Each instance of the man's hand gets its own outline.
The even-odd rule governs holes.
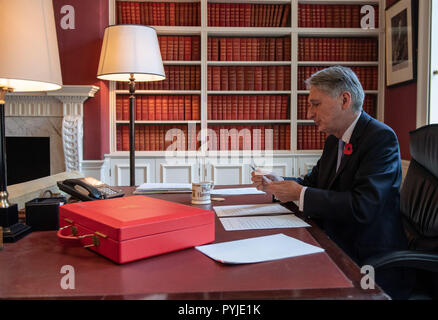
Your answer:
[[[266,187],[271,183],[275,181],[283,181],[283,178],[282,178],[278,176],[273,173],[264,174],[261,170],[257,169],[256,171],[252,171],[251,174],[251,179],[255,187],[259,190],[266,191]]]
[[[295,181],[289,180],[287,181],[274,181],[270,183],[266,186],[266,190],[272,193],[276,198],[282,202],[297,201],[299,200],[301,191],[303,187]]]

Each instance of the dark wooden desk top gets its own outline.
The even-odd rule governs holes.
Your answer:
[[[308,228],[235,231],[226,231],[216,216],[216,242],[221,242],[272,234],[281,233],[324,248],[325,252],[304,256],[254,264],[236,265],[224,265],[214,261],[193,248],[166,254],[122,265],[118,265],[103,257],[89,250],[81,248],[64,248],[58,243],[55,231],[33,232],[17,242],[5,244],[0,254],[0,299],[141,299],[145,298],[154,299],[388,299],[387,295],[377,286],[375,290],[364,290],[359,286],[362,275],[358,266],[345,254],[311,221],[305,220],[312,226]],[[222,205],[256,203],[266,203],[272,200],[271,195],[246,195],[244,196],[225,196],[226,201],[197,206],[208,209],[215,205]],[[61,289],[61,280],[64,275],[60,269],[65,265],[73,266],[75,273],[75,289]],[[155,194],[149,196],[190,205],[191,194]],[[124,187],[126,194],[131,194],[132,188]]]

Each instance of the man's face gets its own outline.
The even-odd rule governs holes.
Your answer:
[[[307,118],[314,121],[319,131],[329,134],[334,134],[336,135],[342,126],[342,116],[343,96],[341,95],[338,97],[333,98],[329,95],[324,92],[313,86],[310,88],[309,99],[308,97],[309,106],[307,112]]]

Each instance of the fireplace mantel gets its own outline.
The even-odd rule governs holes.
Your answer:
[[[21,135],[32,136],[32,130],[26,130],[25,126],[33,121],[27,121],[17,125],[20,118],[25,119],[24,117],[62,118],[62,150],[53,151],[59,153],[64,153],[65,168],[61,171],[81,171],[83,130],[83,112],[84,102],[89,98],[94,97],[95,93],[99,90],[99,87],[90,85],[65,85],[60,90],[47,92],[25,93],[11,93],[6,96],[5,114],[7,118],[14,119],[14,123],[8,131],[8,122],[6,126],[7,135]],[[60,135],[55,125],[47,125],[48,127],[52,126],[55,134]]]

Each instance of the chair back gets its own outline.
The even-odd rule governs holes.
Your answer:
[[[410,152],[412,157],[401,191],[401,212],[403,219],[405,229],[409,243],[409,248],[413,250],[427,250],[438,251],[438,124],[434,124],[425,126],[410,132]]]

